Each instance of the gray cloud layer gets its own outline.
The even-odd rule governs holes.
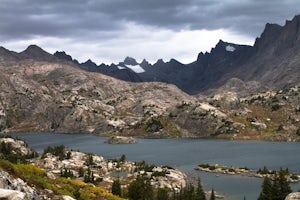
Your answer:
[[[25,38],[35,36],[63,36],[70,35],[80,37],[85,33],[95,31],[99,34],[94,37],[101,37],[101,32],[107,32],[121,30],[127,22],[131,22],[143,25],[148,25],[159,28],[166,28],[177,31],[183,29],[205,29],[210,30],[222,28],[254,36],[258,35],[266,22],[277,22],[281,23],[285,19],[289,18],[299,13],[300,1],[294,0],[241,0],[237,1],[233,0],[148,0],[73,0],[66,1],[56,0],[2,0],[0,8],[0,34],[2,38]]]
[[[296,0],[189,0],[1,0],[0,5],[0,42],[22,40],[47,37],[62,38],[73,40],[102,42],[107,39],[122,38],[124,32],[128,31],[128,24],[134,24],[138,26],[143,26],[152,27],[153,31],[160,30],[168,30],[176,32],[183,30],[210,30],[225,29],[244,36],[253,38],[259,36],[267,22],[283,24],[285,19],[290,19],[295,15],[299,14],[300,1]]]

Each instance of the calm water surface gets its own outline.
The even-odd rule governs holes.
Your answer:
[[[253,142],[197,139],[138,139],[138,144],[132,144],[112,145],[104,143],[106,138],[83,134],[70,135],[66,134],[42,133],[25,133],[20,134],[12,134],[25,140],[31,147],[41,153],[45,147],[58,145],[62,144],[71,149],[94,153],[102,156],[106,158],[119,158],[122,154],[126,154],[127,160],[136,161],[144,160],[150,164],[163,165],[169,165],[196,177],[200,176],[205,190],[209,190],[213,188],[220,193],[225,195],[227,200],[241,200],[246,196],[247,200],[253,200],[258,198],[262,181],[261,179],[236,176],[231,176],[211,174],[193,170],[198,164],[202,163],[217,164],[238,167],[242,167],[246,166],[252,169],[257,169],[266,166],[271,169],[288,168],[290,171],[300,173],[300,143]],[[295,192],[300,189],[300,183],[290,185]]]

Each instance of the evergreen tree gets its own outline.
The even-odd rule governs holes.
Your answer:
[[[126,160],[126,155],[124,154],[123,153],[119,160],[121,162],[125,162]]]
[[[131,200],[153,200],[153,192],[152,187],[150,181],[150,179],[145,177],[139,176],[136,180],[131,183],[128,188],[128,198]]]
[[[86,174],[84,176],[84,182],[88,183],[91,182],[89,183],[94,183],[94,175],[90,168],[88,168],[88,170]]]
[[[214,189],[212,187],[211,193],[210,200],[215,200],[216,199]]]
[[[272,194],[272,200],[279,200],[281,199],[280,195],[281,197],[280,193],[279,188],[278,176],[276,171],[274,174],[274,175],[272,187],[272,191],[271,196]]]
[[[286,175],[287,173],[288,175],[288,170],[285,171],[285,170],[280,169],[280,170],[278,174],[278,185],[279,199],[283,199],[284,200],[287,195],[292,192],[292,191],[287,180]]]
[[[270,178],[267,176],[265,176],[262,184],[262,190],[259,196],[258,200],[272,200],[272,196],[273,188]]]
[[[118,179],[114,181],[112,185],[112,194],[119,196],[121,196],[121,185],[119,179]]]
[[[78,172],[78,176],[81,177],[85,176],[84,175],[84,171],[83,167],[80,167]]]
[[[205,194],[203,190],[203,188],[201,184],[200,178],[198,177],[197,185],[196,194],[197,198],[196,196],[196,200],[206,200],[206,198]]]
[[[284,170],[280,169],[281,170],[277,173],[278,172],[274,172],[274,176],[272,181],[267,175],[264,179],[262,186],[262,190],[259,196],[258,200],[284,200],[287,195],[292,192],[287,179],[286,176],[288,174],[288,170]]]
[[[168,190],[165,188],[160,188],[157,190],[157,194],[156,199],[159,200],[168,200],[169,198],[168,194]]]

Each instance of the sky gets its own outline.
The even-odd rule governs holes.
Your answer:
[[[172,0],[0,0],[0,45],[8,49],[19,52],[31,44],[36,44],[50,53],[57,51],[64,51],[81,62],[91,59],[98,64],[103,63],[107,64],[120,62],[127,56],[135,57],[139,63],[144,58],[152,63],[161,58],[166,61],[174,58],[183,63],[189,63],[195,61],[199,52],[208,52],[221,40],[232,43],[253,45],[255,38],[260,36],[266,23],[276,23],[284,26],[286,20],[290,20],[296,15],[300,14],[300,0],[294,0]]]

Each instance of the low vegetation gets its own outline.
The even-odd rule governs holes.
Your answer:
[[[123,199],[112,194],[107,192],[103,189],[99,187],[96,187],[92,184],[85,183],[81,181],[61,177],[61,178],[52,179],[48,178],[46,172],[42,169],[38,167],[32,165],[26,164],[14,164],[6,160],[0,159],[0,168],[8,172],[13,176],[18,177],[22,179],[28,183],[35,186],[38,190],[48,189],[53,191],[57,195],[68,195],[79,200],[89,200],[98,199],[102,197],[108,200],[120,200]]]

